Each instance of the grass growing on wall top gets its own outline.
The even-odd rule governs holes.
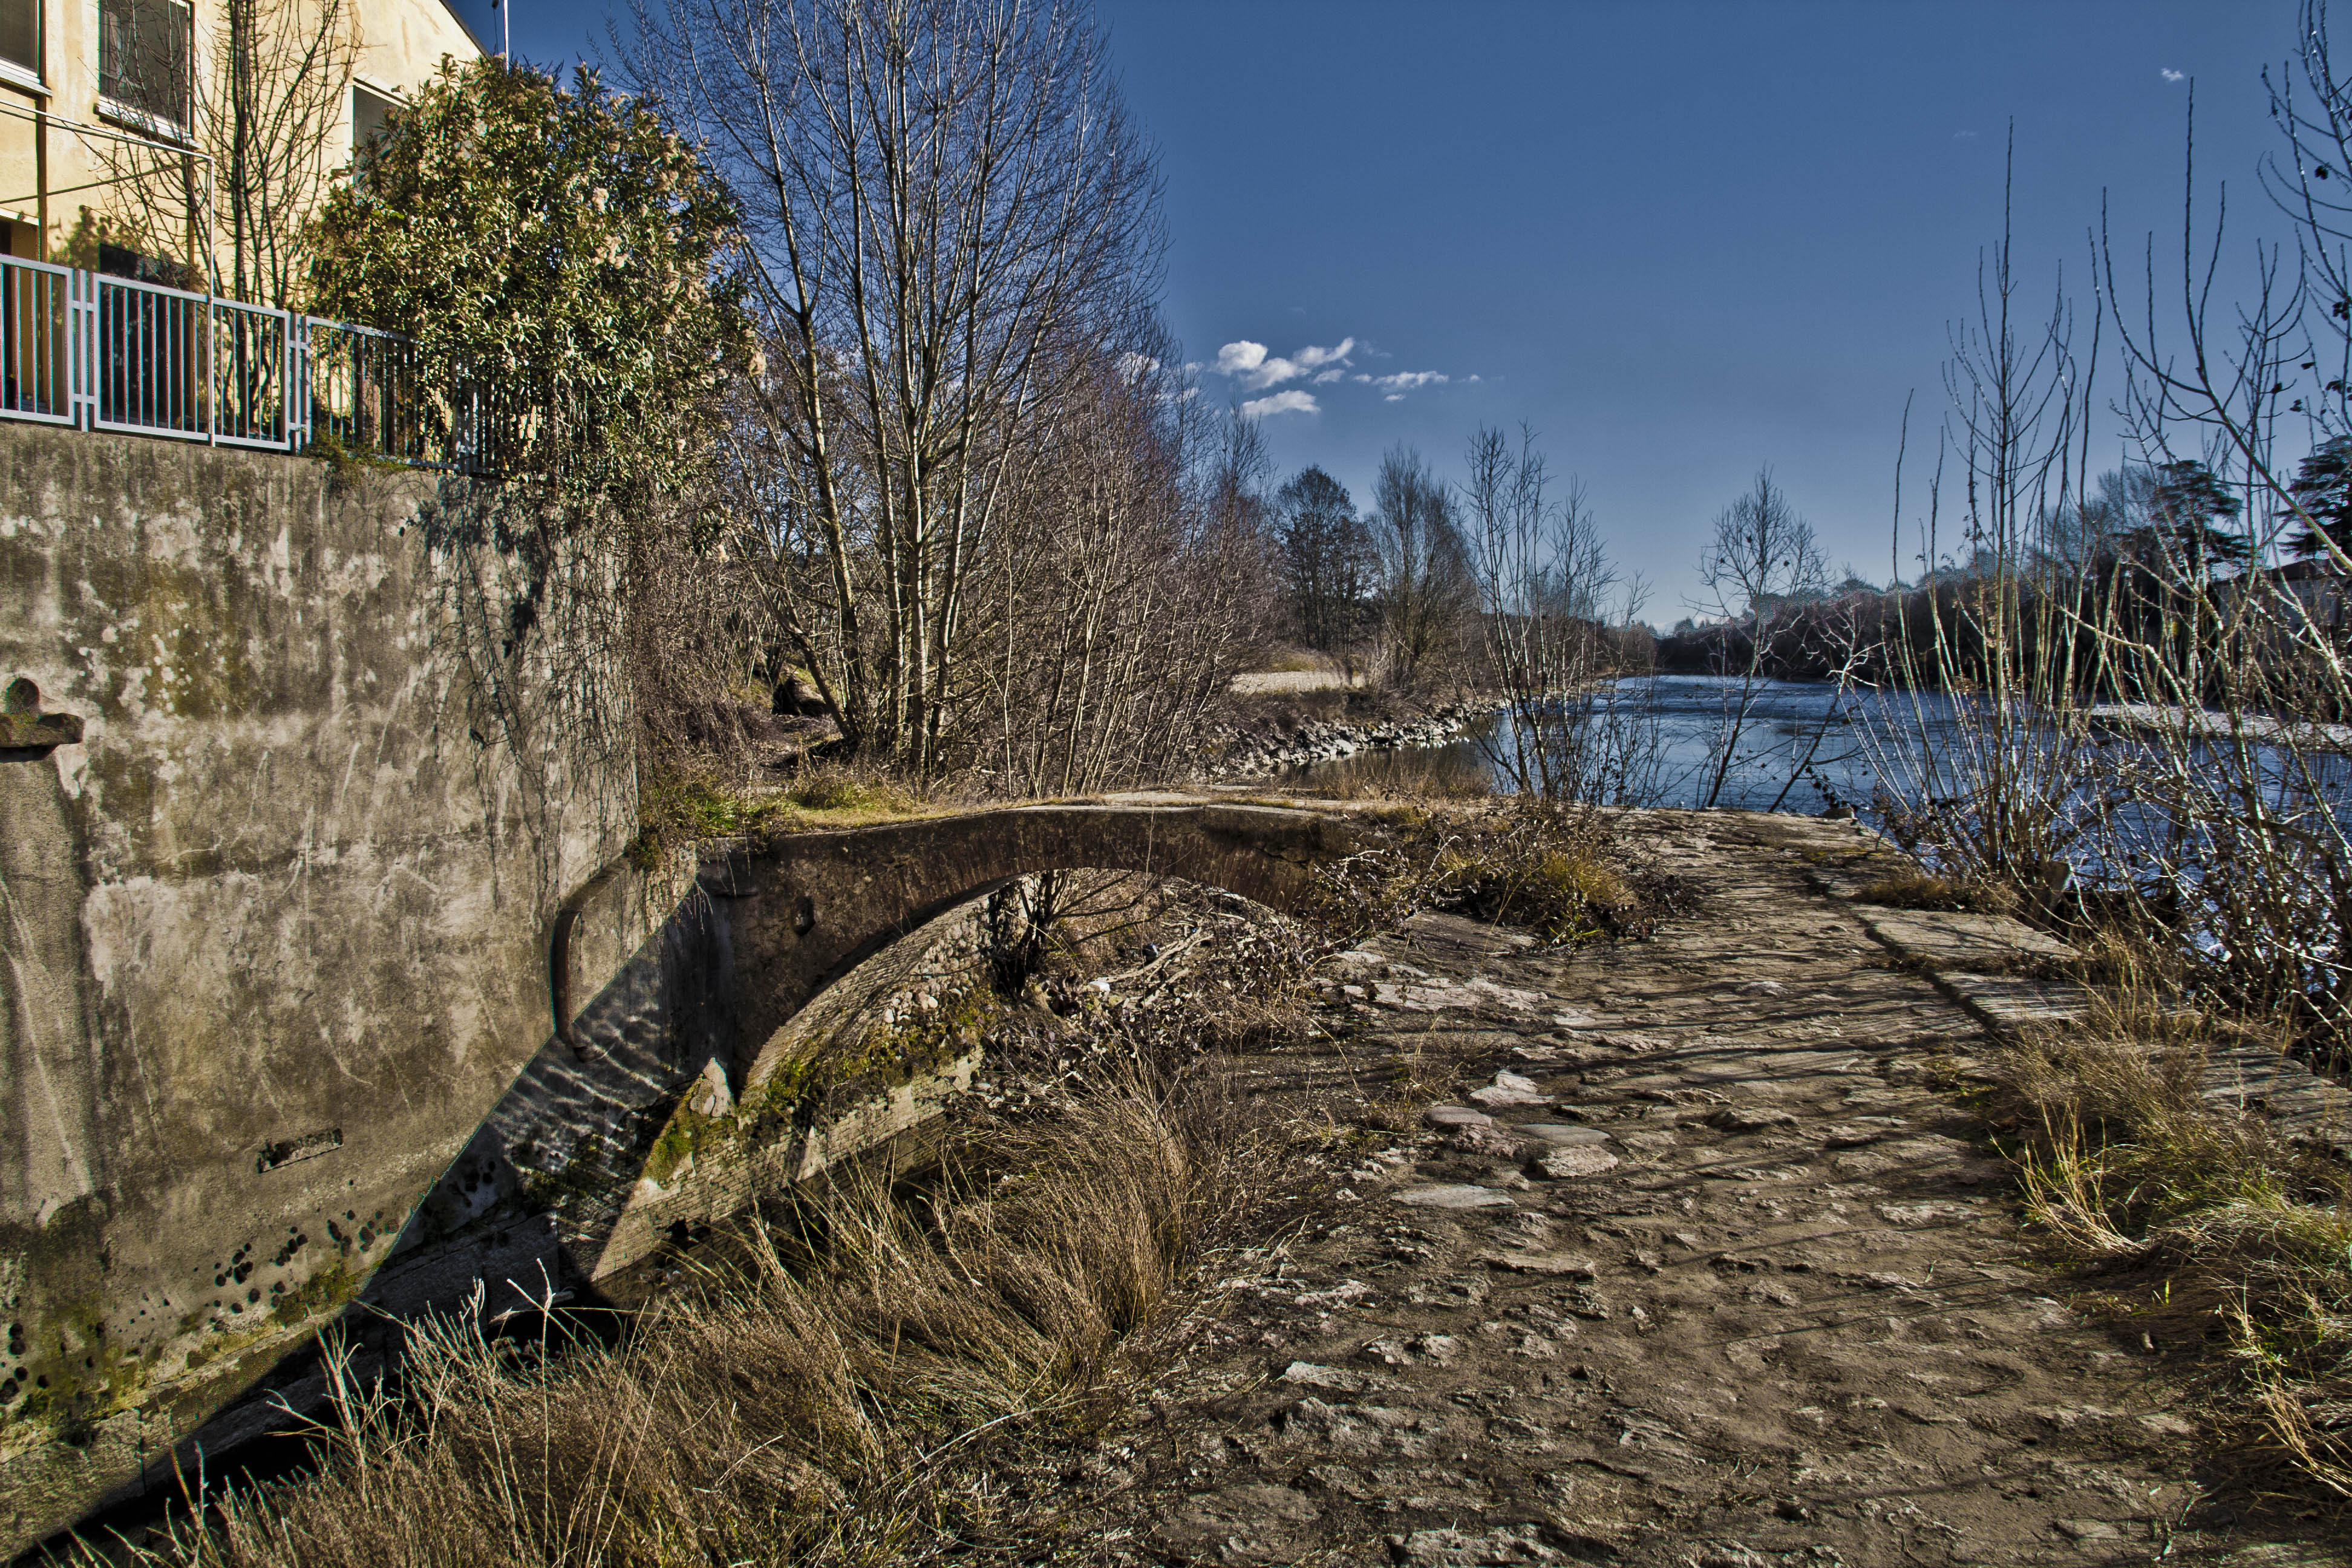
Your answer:
[[[947,804],[929,798],[888,776],[845,768],[821,766],[805,770],[788,784],[777,786],[744,786],[707,773],[664,771],[646,779],[640,791],[641,842],[652,845],[729,837],[772,836],[913,818],[946,811]]]

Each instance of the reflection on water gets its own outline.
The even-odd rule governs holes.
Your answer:
[[[1940,693],[1844,691],[1831,684],[1761,680],[1748,688],[1738,741],[1715,805],[1727,808],[1816,813],[1841,804],[1866,813],[1882,779],[1897,797],[1912,797],[1929,775],[1936,781],[1926,792],[1938,799],[1967,794],[1970,773],[1954,759],[1987,745],[2032,747],[2033,739],[1959,722],[1953,700]],[[1655,782],[1643,804],[1692,807],[1708,804],[1723,736],[1742,710],[1740,681],[1720,677],[1671,676],[1621,682],[1619,696],[1655,723]],[[1512,788],[1509,770],[1495,760],[1510,754],[1510,718],[1499,715],[1484,729],[1449,745],[1407,752],[1369,752],[1292,771],[1293,781],[1328,792],[1461,793],[1462,783],[1482,779],[1497,793]],[[2335,812],[2352,813],[2352,757],[2321,749],[2291,763],[2285,752],[2257,744],[2258,777],[2273,810],[2292,811],[2315,789]],[[2133,770],[2160,777],[2165,770],[2147,765],[2159,747],[2125,723],[2093,726],[2105,777]],[[2105,807],[2116,832],[2156,832],[2169,819],[2143,804]],[[2210,754],[2202,742],[2191,748],[2187,766],[2200,770]],[[2225,766],[2210,787],[2225,789],[2238,773]]]
[[[1763,680],[1750,688],[1739,736],[1715,805],[1730,808],[1819,812],[1836,803],[1863,806],[1878,781],[1855,731],[1864,716],[1858,698],[1827,684]],[[1671,676],[1622,682],[1619,689],[1655,721],[1657,764],[1653,805],[1690,806],[1704,804],[1713,789],[1722,737],[1740,709],[1740,682],[1714,676]],[[1484,776],[1497,792],[1512,788],[1508,769],[1496,767],[1494,758],[1510,753],[1509,716],[1501,715],[1459,742],[1410,752],[1368,752],[1294,770],[1289,778],[1339,793],[1377,790],[1442,793],[1445,784]],[[1931,728],[1949,721],[1942,698],[1924,696],[1924,717]]]

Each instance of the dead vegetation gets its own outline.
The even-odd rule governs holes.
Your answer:
[[[1494,795],[1493,775],[1482,759],[1448,746],[1378,752],[1355,757],[1346,768],[1307,782],[1295,793],[1306,797],[1341,800],[1392,799],[1432,802],[1484,800]]]
[[[1017,1117],[982,1116],[913,1178],[852,1177],[816,1195],[778,1201],[694,1265],[689,1284],[647,1309],[617,1341],[491,1339],[467,1316],[436,1321],[415,1334],[398,1389],[341,1381],[310,1478],[221,1496],[203,1518],[112,1558],[142,1564],[358,1565],[922,1562],[1006,1541],[1051,1542],[1058,1517],[1048,1456],[1104,1420],[1183,1303],[1188,1276],[1256,1226],[1276,1146],[1274,1132],[1251,1123],[1214,1074],[1156,1075],[1132,1053],[1114,1053],[1067,1093]]]
[[[2019,900],[2007,888],[1984,880],[1938,876],[1915,864],[1906,864],[1860,890],[1855,896],[1864,901],[1892,908],[1935,911],[1997,913],[2014,913]]]
[[[908,818],[948,810],[958,802],[945,788],[921,789],[886,770],[842,763],[805,764],[786,783],[775,785],[743,784],[709,759],[672,756],[642,783],[639,805],[641,844],[651,846],[737,837],[772,836]]]
[[[2205,1095],[2208,1054],[2230,1045],[2284,1049],[2284,1039],[2250,1034],[2180,1006],[2155,967],[2128,965],[2110,943],[2095,961],[2107,980],[2087,1027],[2040,1033],[2004,1051],[1995,1066],[2001,1109],[2029,1220],[2058,1257],[2090,1268],[2101,1304],[2155,1343],[2209,1347],[2220,1352],[2210,1413],[2219,1454],[2263,1472],[2263,1490],[2297,1472],[2342,1499],[2352,1499],[2352,1173],[2326,1149],[2284,1136],[2262,1112]]]
[[[1223,1063],[1307,1038],[1328,955],[1437,898],[1480,900],[1500,919],[1551,916],[1570,941],[1600,932],[1579,910],[1638,904],[1643,881],[1592,817],[1528,808],[1453,822],[1401,809],[1387,846],[1332,869],[1321,921],[1266,921],[1226,895],[1108,873],[1066,874],[1024,891],[1003,935],[1031,951],[898,1025],[901,1033],[969,1016],[984,1037],[995,1093],[971,1097],[921,1165],[774,1194],[752,1215],[666,1261],[672,1283],[606,1340],[552,1318],[536,1332],[499,1338],[463,1313],[417,1329],[396,1381],[360,1384],[333,1350],[334,1400],[303,1477],[226,1489],[144,1540],[75,1547],[76,1560],[176,1568],[403,1568],[430,1564],[910,1563],[992,1552],[1047,1553],[1070,1523],[1061,1472],[1217,1300],[1225,1258],[1278,1230],[1293,1199],[1322,1180],[1297,1158],[1356,1136],[1337,1121],[1284,1124],[1227,1080]],[[1426,1100],[1452,1064],[1431,1059],[1363,1083],[1356,1121],[1375,1131]],[[877,810],[865,780],[812,778],[794,812]]]
[[[1348,934],[1247,918],[1224,895],[1088,872],[1028,889],[1016,924],[1036,940],[1013,973],[975,975],[975,994],[903,1020],[902,1034],[969,1013],[985,1031],[992,1076],[1022,1090],[966,1102],[937,1152],[911,1172],[863,1171],[820,1188],[776,1193],[748,1219],[667,1264],[685,1275],[605,1342],[553,1319],[537,1336],[495,1337],[465,1313],[415,1330],[397,1382],[359,1384],[333,1350],[333,1410],[314,1431],[310,1475],[213,1493],[205,1510],[140,1542],[75,1547],[75,1560],[189,1568],[443,1564],[904,1563],[1010,1545],[1049,1546],[1063,1525],[1056,1478],[1071,1447],[1108,1419],[1191,1312],[1215,1309],[1198,1284],[1203,1267],[1280,1222],[1266,1204],[1293,1129],[1273,1124],[1226,1084],[1223,1051],[1279,1044],[1305,1028],[1315,963]],[[868,809],[861,781],[815,782],[793,811]]]
[[[1523,797],[1506,809],[1479,818],[1474,830],[1453,835],[1441,844],[1432,864],[1427,899],[1433,905],[1488,921],[1522,927],[1555,943],[1577,943],[1647,936],[1662,916],[1680,906],[1685,895],[1674,882],[1646,865],[1615,830],[1609,816],[1592,808],[1557,805]]]

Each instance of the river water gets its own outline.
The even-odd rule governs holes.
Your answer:
[[[1916,714],[1905,696],[1901,713],[1875,722],[1864,705],[1880,700],[1867,694],[1842,694],[1833,684],[1765,680],[1749,687],[1743,721],[1739,680],[1708,676],[1661,676],[1621,682],[1616,696],[1632,713],[1653,728],[1645,804],[1685,807],[1713,803],[1729,808],[1818,813],[1837,803],[1866,807],[1880,780],[1864,731],[1884,737],[1915,732],[1921,719],[1932,731],[1950,722],[1943,698],[1924,693]],[[1499,716],[1456,742],[1408,753],[1368,752],[1295,770],[1289,777],[1322,784],[1399,783],[1453,773],[1485,775],[1498,792],[1512,788],[1508,769],[1496,764],[1496,754],[1510,752],[1509,717]],[[1736,720],[1739,732],[1719,793],[1714,784],[1724,737]]]

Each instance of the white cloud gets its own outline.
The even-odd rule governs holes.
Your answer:
[[[1244,416],[1255,418],[1291,412],[1314,414],[1320,412],[1318,401],[1310,393],[1292,388],[1268,397],[1251,400],[1241,405],[1241,412]]]
[[[1292,356],[1296,363],[1306,369],[1314,369],[1328,363],[1347,364],[1349,356],[1356,346],[1354,339],[1350,335],[1335,347],[1327,349],[1308,345],[1300,349]]]
[[[1213,367],[1220,374],[1233,375],[1255,370],[1265,361],[1267,351],[1265,344],[1244,340],[1229,343],[1221,347]]]
[[[1259,390],[1313,374],[1330,366],[1348,364],[1356,345],[1351,336],[1330,347],[1306,345],[1286,356],[1270,356],[1265,345],[1243,339],[1221,347],[1213,368],[1220,374],[1239,377],[1244,390]]]
[[[1382,401],[1391,403],[1403,400],[1404,395],[1401,393],[1392,393],[1387,395]]]
[[[2164,80],[2170,82],[2178,82],[2185,79],[2185,73],[2170,68],[2162,68],[2160,73]]]
[[[1160,362],[1153,357],[1131,352],[1120,354],[1116,363],[1117,372],[1122,381],[1130,385],[1160,369]]]
[[[1423,388],[1451,384],[1457,379],[1446,372],[1408,371],[1379,375],[1353,369],[1354,357],[1360,353],[1377,359],[1390,357],[1350,335],[1331,345],[1307,344],[1282,355],[1272,354],[1264,343],[1240,339],[1221,347],[1213,364],[1202,367],[1236,380],[1242,392],[1261,392],[1299,381],[1315,387],[1348,382],[1372,387],[1391,403]],[[1290,412],[1320,413],[1319,404],[1313,395],[1295,387],[1278,395],[1255,398],[1242,405],[1252,417]]]

